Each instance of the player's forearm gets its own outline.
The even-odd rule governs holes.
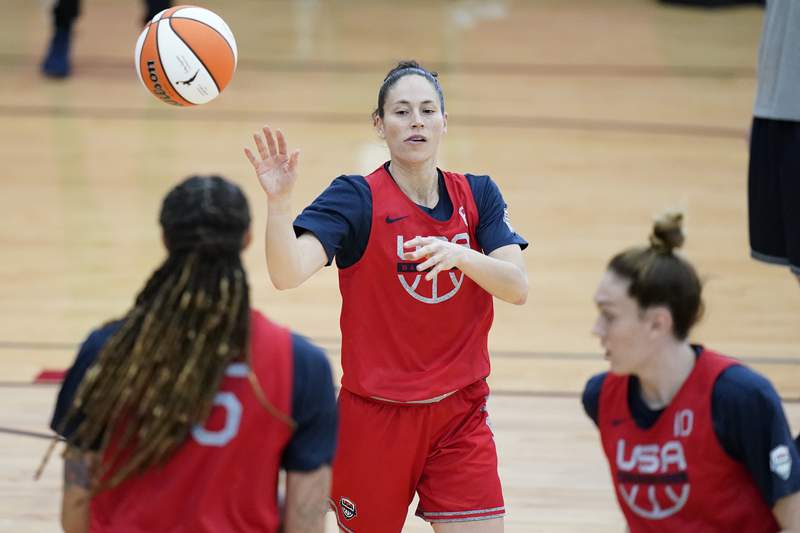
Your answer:
[[[331,482],[331,467],[325,466],[310,472],[287,472],[287,479],[284,533],[319,533],[325,531],[325,516],[328,509],[328,500]]]
[[[61,515],[61,525],[65,533],[88,533],[90,524],[90,501],[91,497],[90,490],[96,458],[93,454],[84,453],[74,447],[68,447],[64,455],[64,470]]]
[[[488,256],[473,250],[468,250],[460,266],[461,271],[485,290],[497,298],[516,305],[523,305],[527,299],[528,289],[528,281],[526,272],[516,264],[500,259]]]
[[[773,507],[773,513],[781,528],[781,533],[800,533],[800,491],[779,499]]]
[[[296,287],[306,280],[310,273],[306,275],[298,239],[293,228],[290,202],[288,198],[280,201],[272,200],[268,201],[268,214],[265,239],[266,258],[268,270],[272,283],[277,289],[282,290]]]

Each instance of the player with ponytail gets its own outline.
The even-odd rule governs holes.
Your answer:
[[[278,531],[280,520],[277,504],[278,469],[289,470],[285,531],[322,531],[335,441],[336,414],[330,368],[322,351],[250,308],[248,281],[240,255],[249,242],[250,211],[240,187],[220,177],[193,176],[173,188],[164,199],[159,219],[168,256],[150,277],[125,315],[95,330],[84,343],[60,393],[51,427],[66,440],[62,522],[66,531],[156,531],[193,532],[248,531],[269,533]]]
[[[631,532],[650,531],[715,532],[745,531],[755,533],[800,530],[800,458],[789,431],[780,400],[772,385],[763,377],[737,361],[688,340],[689,334],[702,315],[702,283],[693,265],[678,251],[684,240],[680,213],[669,213],[656,220],[648,245],[626,249],[611,259],[594,296],[599,313],[592,332],[599,337],[611,370],[590,378],[583,393],[583,408],[599,429],[617,497]]]
[[[372,120],[376,135],[387,144],[390,159],[367,175],[341,175],[295,218],[291,207],[292,189],[298,177],[299,150],[289,150],[284,134],[266,127],[254,136],[257,152],[245,151],[265,192],[267,205],[266,254],[270,279],[279,290],[297,287],[335,259],[342,298],[342,387],[339,397],[341,429],[333,477],[332,505],[343,532],[396,533],[402,529],[414,494],[420,495],[416,513],[440,533],[501,533],[505,511],[493,435],[487,423],[488,376],[490,372],[488,341],[495,298],[520,306],[527,300],[528,282],[522,251],[528,244],[511,226],[509,210],[496,183],[489,176],[452,172],[438,168],[439,147],[448,128],[444,94],[437,74],[412,61],[401,61],[387,73],[379,88]]]

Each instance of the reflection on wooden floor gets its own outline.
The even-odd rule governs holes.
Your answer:
[[[684,208],[689,222],[686,252],[705,276],[708,313],[694,337],[724,352],[741,356],[772,379],[786,400],[800,399],[800,290],[786,271],[749,260],[746,229],[746,136],[755,86],[754,67],[762,13],[754,8],[707,11],[659,7],[654,0],[560,1],[467,0],[394,2],[329,0],[204,2],[226,18],[239,40],[240,68],[221,98],[199,109],[175,110],[156,101],[139,86],[131,63],[141,5],[127,0],[86,1],[74,45],[74,77],[61,83],[41,79],[36,68],[50,30],[39,2],[8,0],[0,34],[0,155],[2,159],[0,299],[0,397],[6,406],[0,418],[0,440],[5,453],[0,462],[0,531],[55,531],[60,470],[56,460],[37,484],[29,480],[47,442],[23,432],[44,433],[56,388],[26,385],[42,369],[68,366],[76,345],[91,328],[122,311],[162,256],[155,216],[162,195],[177,180],[191,173],[220,173],[240,182],[251,197],[256,232],[264,230],[264,199],[240,150],[263,122],[282,127],[302,152],[296,209],[310,201],[338,174],[371,171],[388,155],[371,129],[369,117],[383,73],[398,59],[412,57],[440,70],[450,119],[440,165],[448,169],[493,175],[508,201],[514,226],[533,243],[525,255],[531,280],[530,301],[523,309],[498,303],[492,338],[493,364],[491,413],[495,426],[508,507],[507,532],[623,530],[594,428],[581,412],[578,394],[587,377],[605,366],[589,330],[594,318],[591,294],[608,258],[620,248],[645,241],[652,217],[668,207]],[[261,242],[245,253],[256,305],[279,321],[289,324],[323,344],[338,365],[338,291],[335,269],[327,269],[298,290],[277,293],[267,281]],[[800,421],[798,404],[786,403],[794,429]],[[429,531],[420,519],[411,518],[405,531]]]

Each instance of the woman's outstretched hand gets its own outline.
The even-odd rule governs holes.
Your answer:
[[[299,150],[295,150],[290,155],[287,151],[287,146],[285,138],[281,130],[276,130],[275,137],[268,126],[264,126],[261,133],[254,133],[254,139],[258,152],[257,158],[248,147],[244,149],[245,154],[252,165],[263,189],[271,200],[287,198],[290,194],[297,177],[296,171],[299,157]]]

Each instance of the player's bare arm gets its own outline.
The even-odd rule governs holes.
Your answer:
[[[271,280],[275,287],[282,290],[298,286],[323,267],[328,260],[323,246],[315,236],[309,233],[303,234],[299,238],[295,235],[292,223],[291,193],[297,178],[297,168],[299,157],[299,149],[289,154],[285,137],[281,131],[277,130],[274,136],[270,127],[266,126],[260,132],[253,135],[258,154],[254,155],[250,149],[245,148],[245,154],[252,165],[268,200],[268,215],[265,239],[266,243],[266,259]]]
[[[70,446],[65,450],[64,458],[63,493],[62,497],[61,520],[62,527],[66,533],[87,533],[89,529],[89,508],[91,496],[90,491],[96,463],[96,454],[82,452],[78,449]]]
[[[442,271],[457,268],[492,295],[512,304],[521,305],[526,302],[528,290],[528,281],[521,249],[515,244],[504,246],[492,251],[488,256],[464,246],[433,237],[416,237],[404,243],[405,249],[411,249],[403,256],[408,260],[425,260],[417,266],[419,271],[429,270],[426,275],[426,280],[431,280]]]
[[[800,533],[800,492],[796,492],[778,500],[773,508],[773,513],[781,528],[781,533]]]
[[[325,527],[325,516],[328,509],[328,500],[331,484],[331,467],[324,466],[310,472],[288,471],[287,476],[287,482],[284,533],[316,533],[323,532]]]

